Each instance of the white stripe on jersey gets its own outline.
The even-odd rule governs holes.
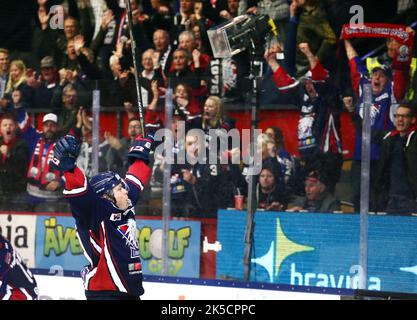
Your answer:
[[[286,86],[278,87],[279,90],[284,90],[296,87],[298,84],[299,86],[299,82],[298,80],[293,83]]]
[[[10,286],[8,285],[6,285],[6,292],[2,299],[3,300],[9,300],[12,294],[12,290]]]
[[[97,243],[94,238],[90,236],[90,242],[93,246],[98,253],[99,251],[99,254],[101,254],[102,250],[100,246]]]
[[[144,189],[144,187],[141,181],[133,175],[131,174],[127,174],[126,177],[127,180],[131,180],[134,183],[139,186],[142,191]]]
[[[88,261],[89,261],[90,265],[94,265],[93,264],[91,257],[88,254],[84,247],[81,239],[78,232],[77,227],[76,230],[76,234],[83,251],[84,255]]]
[[[103,233],[104,243],[104,254],[107,266],[110,273],[110,275],[115,285],[118,287],[119,291],[127,293],[127,291],[117,273],[114,265],[107,245],[106,236],[104,221],[100,223],[102,228]]]
[[[34,281],[32,274],[29,269],[27,269],[23,266],[21,257],[20,256],[16,251],[14,251],[16,264],[21,270],[22,272],[30,283],[33,283]]]
[[[84,185],[82,187],[70,190],[68,190],[64,189],[63,192],[64,195],[73,195],[81,193],[87,190],[87,180],[84,174]]]
[[[95,276],[97,269],[97,267],[93,269],[86,274],[84,282],[84,286],[87,291],[88,289],[90,280]]]
[[[19,288],[20,291],[26,296],[27,300],[33,300],[32,296],[29,294],[25,288]]]

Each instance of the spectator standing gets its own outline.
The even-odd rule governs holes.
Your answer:
[[[362,121],[364,102],[364,88],[365,84],[370,84],[372,92],[371,121],[371,158],[370,187],[371,191],[370,202],[370,210],[375,210],[375,192],[374,194],[378,162],[380,158],[380,150],[383,136],[394,128],[392,114],[394,114],[398,105],[398,102],[404,98],[409,79],[409,66],[404,68],[401,63],[397,60],[397,53],[393,61],[392,69],[381,66],[373,69],[369,78],[367,70],[361,61],[355,49],[349,40],[345,40],[345,46],[347,57],[349,61],[352,85],[358,98],[356,106],[355,107],[353,97],[344,97],[344,105],[351,114],[351,118],[355,128],[355,146],[351,172],[352,178],[353,200],[355,210],[359,212],[360,194],[361,147],[362,135]]]
[[[417,158],[416,115],[415,106],[408,103],[400,103],[395,114],[395,129],[387,134],[384,138],[382,146],[381,155],[378,165],[378,171],[376,187],[376,193],[378,196],[378,210],[394,214],[413,213],[417,213],[417,169],[416,164]]]
[[[50,162],[53,156],[53,148],[59,136],[58,119],[54,113],[49,113],[43,116],[42,125],[42,132],[37,131],[29,122],[29,117],[27,116],[19,122],[19,126],[22,130],[23,136],[29,147],[30,161],[27,174],[27,187],[28,197],[27,202],[33,211],[42,210],[62,210],[58,200],[62,198],[61,173],[53,168]]]
[[[336,36],[328,21],[325,11],[320,6],[320,1],[316,0],[292,0],[297,3],[297,7],[301,7],[301,12],[298,18],[297,34],[296,41],[297,45],[301,43],[309,43],[312,53],[328,68],[330,68],[335,60],[336,48]],[[309,61],[303,52],[296,50],[296,61],[297,76],[302,76],[309,70]]]
[[[340,177],[342,161],[342,151],[340,125],[340,115],[342,107],[339,97],[335,95],[336,89],[329,84],[329,74],[320,61],[310,50],[308,43],[303,43],[299,45],[300,50],[306,55],[310,65],[310,74],[303,79],[302,83],[291,77],[278,62],[275,55],[276,51],[272,48],[266,51],[265,57],[273,72],[272,79],[279,89],[285,92],[292,92],[297,89],[300,97],[300,117],[298,123],[298,149],[302,160],[305,164],[307,172],[315,170],[325,170],[329,179],[327,189],[332,194]]]
[[[23,198],[26,188],[26,173],[28,169],[29,161],[29,152],[27,144],[18,134],[18,126],[15,119],[9,115],[4,115],[0,121],[0,206],[1,210],[8,210],[20,208],[24,197]]]

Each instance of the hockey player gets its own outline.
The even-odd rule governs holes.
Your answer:
[[[36,280],[18,253],[13,248],[9,241],[0,235],[0,300],[38,300],[38,290]]]
[[[128,157],[131,164],[124,179],[117,174],[110,171],[93,176],[89,182],[75,163],[79,150],[79,142],[72,135],[67,135],[58,141],[54,149],[53,163],[60,170],[64,172],[65,184],[64,196],[68,199],[75,219],[78,236],[86,257],[90,264],[83,269],[81,273],[84,283],[86,298],[90,300],[139,300],[144,291],[142,284],[142,270],[137,239],[134,207],[138,200],[140,193],[148,181],[152,170],[148,167],[149,153],[153,147],[153,137],[149,135],[144,139],[140,134],[133,143],[128,153]]]

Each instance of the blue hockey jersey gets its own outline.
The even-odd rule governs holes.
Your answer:
[[[18,253],[13,248],[9,241],[0,235],[0,300],[32,300],[38,298],[38,290],[36,280]]]
[[[140,193],[148,181],[152,170],[142,161],[137,160],[129,168],[125,178],[130,190],[128,195],[132,205],[126,210],[122,210],[115,206],[111,201],[101,197],[96,194],[82,171],[77,166],[73,171],[64,173],[66,182],[64,195],[69,201],[73,215],[76,221],[77,234],[89,264],[82,272],[85,290],[90,291],[112,291],[138,297],[144,293],[142,285],[142,269],[136,232],[136,227],[134,207],[138,200]]]

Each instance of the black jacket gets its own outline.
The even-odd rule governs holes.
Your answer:
[[[378,197],[378,210],[385,208],[387,203],[390,184],[390,164],[392,152],[395,142],[395,138],[399,133],[395,130],[387,134],[384,138],[381,153],[381,155],[378,166],[378,181],[374,191]],[[407,179],[415,195],[417,195],[417,125],[408,132],[406,139],[406,143],[403,149],[404,160],[406,175],[406,177],[397,177]]]

